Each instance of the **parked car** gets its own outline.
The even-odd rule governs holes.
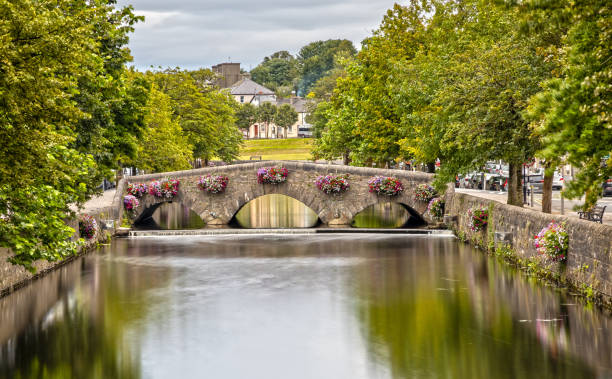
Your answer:
[[[533,192],[536,193],[542,193],[543,191],[543,175],[537,174],[539,175],[529,175],[525,176],[525,182],[527,186],[527,192],[529,193],[531,188],[533,188]]]
[[[612,196],[612,178],[609,178],[604,182],[603,187],[603,196]]]
[[[564,181],[564,177],[563,177],[559,175],[555,174],[553,178],[552,189],[555,190],[561,190],[563,187]]]

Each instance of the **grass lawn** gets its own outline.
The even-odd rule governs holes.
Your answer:
[[[263,139],[245,140],[238,159],[243,160],[249,160],[251,156],[260,156],[264,160],[309,160],[312,147],[312,138],[295,138],[293,139]]]

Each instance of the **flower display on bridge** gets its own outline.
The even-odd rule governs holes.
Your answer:
[[[534,246],[539,254],[543,255],[555,261],[561,261],[566,259],[569,245],[569,237],[564,224],[558,224],[553,221],[543,228],[534,238]]]
[[[444,203],[441,198],[437,197],[434,198],[430,200],[428,205],[427,210],[434,218],[438,219],[442,218],[444,211]]]
[[[129,183],[127,187],[127,193],[138,198],[142,197],[144,195],[148,192],[148,186],[144,183]]]
[[[257,170],[258,183],[262,184],[279,184],[285,182],[288,175],[288,170],[284,167],[264,167]]]
[[[436,190],[431,186],[427,184],[420,184],[415,187],[414,194],[415,199],[419,201],[426,202],[430,202],[436,195]]]
[[[350,186],[348,180],[348,174],[342,175],[331,175],[320,176],[316,179],[315,184],[319,190],[327,194],[338,194],[344,192],[348,190]]]
[[[139,206],[139,199],[132,195],[126,195],[123,200],[124,206],[126,210],[131,211]]]
[[[198,183],[198,187],[202,190],[214,194],[224,192],[230,179],[226,176],[214,176],[208,175],[204,177],[200,177]]]
[[[163,198],[172,198],[178,194],[179,184],[180,183],[178,179],[171,179],[167,178],[160,181],[155,181],[151,182],[148,186],[150,194],[156,197]]]
[[[81,236],[88,240],[94,238],[97,232],[98,228],[96,219],[92,216],[85,214],[79,217],[79,231]]]
[[[476,232],[483,230],[487,226],[488,222],[488,218],[489,212],[487,208],[482,207],[480,208],[472,208],[468,210],[468,215],[469,221],[468,225],[472,231]]]
[[[394,177],[375,176],[371,178],[368,182],[369,188],[369,192],[375,193],[379,195],[395,196],[403,192],[404,188],[400,180]]]

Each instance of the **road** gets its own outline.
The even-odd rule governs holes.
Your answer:
[[[572,210],[574,206],[582,204],[584,200],[570,200],[564,199],[564,213],[561,212],[561,202],[560,191],[553,191],[552,210],[552,214],[564,214],[568,216],[578,218],[577,212]],[[464,193],[476,196],[498,201],[503,203],[507,203],[507,192],[477,190],[473,189],[455,188],[455,191],[459,193]],[[603,222],[605,224],[612,225],[612,197],[603,197],[598,201],[598,205],[607,206],[604,213]],[[541,202],[542,194],[533,194],[533,207],[526,203],[525,208],[530,208],[536,210],[541,211]],[[531,197],[528,194],[527,201],[530,202]]]

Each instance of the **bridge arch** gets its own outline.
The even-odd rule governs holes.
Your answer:
[[[333,225],[349,225],[356,214],[371,205],[390,201],[403,204],[412,215],[420,217],[425,221],[430,221],[425,213],[427,204],[414,200],[413,193],[414,187],[421,183],[431,183],[433,175],[418,172],[308,163],[285,161],[276,161],[270,162],[260,161],[256,163],[251,163],[131,177],[122,180],[118,187],[115,202],[121,219],[123,212],[122,200],[128,182],[147,182],[168,177],[180,179],[179,193],[172,201],[180,202],[198,214],[206,224],[228,224],[239,210],[251,200],[267,194],[281,194],[298,200],[314,211],[323,223]],[[396,176],[401,180],[405,188],[402,194],[394,197],[380,196],[369,193],[367,181],[375,175]],[[350,190],[339,195],[328,195],[318,190],[314,183],[318,176],[329,174],[349,174]],[[280,184],[261,184],[257,182],[256,169],[269,166],[285,166],[289,171],[287,182]],[[211,194],[203,192],[197,186],[199,177],[209,175],[227,175],[230,183],[222,194]],[[156,198],[146,194],[141,200],[141,204],[131,215],[133,220],[140,220],[144,217],[150,217],[159,205],[169,200]]]
[[[282,194],[265,194],[249,201],[239,208],[231,219],[231,223],[237,225],[241,225],[245,227],[255,227],[247,225],[254,223],[263,228],[290,227],[313,227],[319,224],[321,221],[317,212],[301,201],[293,197]],[[267,213],[267,217],[260,219],[257,218]],[[303,210],[303,212],[297,213],[294,212]],[[284,224],[283,226],[277,224]],[[286,226],[293,224],[293,226]]]

